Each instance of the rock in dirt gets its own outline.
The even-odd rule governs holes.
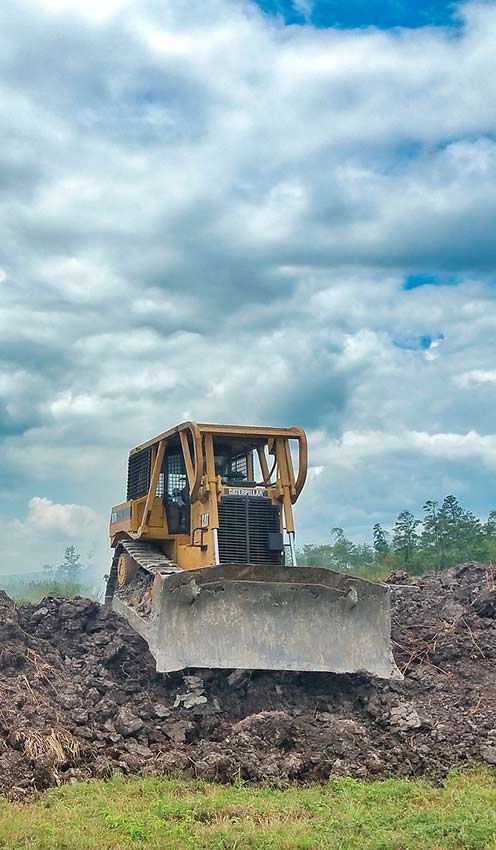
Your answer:
[[[186,692],[177,694],[174,704],[175,709],[181,705],[185,708],[188,709],[207,703],[207,698],[203,680],[201,677],[194,675],[183,675],[184,682],[188,689]]]
[[[143,728],[143,721],[133,713],[129,707],[122,707],[119,710],[115,719],[114,724],[116,731],[125,737],[133,736]],[[109,717],[111,714],[111,706],[109,706]]]
[[[486,745],[481,748],[481,755],[484,761],[491,765],[496,765],[496,746]]]
[[[392,726],[396,726],[399,729],[404,731],[418,729],[422,726],[422,722],[418,714],[413,705],[406,703],[400,703],[400,704],[392,708],[390,714],[390,721]]]
[[[481,616],[483,617],[496,618],[496,587],[492,587],[486,588],[479,593],[475,598],[472,603],[474,610]]]

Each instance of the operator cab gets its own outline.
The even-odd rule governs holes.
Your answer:
[[[222,484],[233,485],[242,483],[245,486],[255,486],[255,482],[248,479],[248,468],[253,469],[253,452],[251,450],[241,453],[234,454],[230,453],[215,453],[215,466],[216,474],[221,477]]]

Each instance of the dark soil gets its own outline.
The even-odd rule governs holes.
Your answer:
[[[50,596],[38,605],[16,605],[0,591],[0,794],[19,797],[54,784],[92,776],[105,777],[115,770],[125,774],[173,772],[184,776],[226,781],[270,782],[276,784],[317,782],[342,775],[364,778],[427,776],[438,780],[451,768],[484,762],[496,765],[496,597],[495,570],[480,564],[465,564],[441,574],[412,578],[400,573],[391,576],[394,651],[405,678],[403,683],[388,683],[359,676],[200,670],[166,676],[157,674],[145,644],[117,615],[88,599],[65,600]]]

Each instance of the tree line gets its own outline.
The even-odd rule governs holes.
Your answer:
[[[423,506],[423,517],[417,518],[408,510],[401,511],[391,532],[386,531],[378,522],[372,527],[371,543],[355,543],[347,538],[342,528],[336,527],[331,530],[331,542],[323,545],[306,545],[299,552],[299,563],[304,565],[374,573],[400,569],[412,574],[442,570],[459,563],[470,560],[489,562],[496,560],[496,510],[491,511],[486,522],[478,518],[470,511],[463,508],[455,496],[448,494],[440,505],[438,501],[428,500]]]

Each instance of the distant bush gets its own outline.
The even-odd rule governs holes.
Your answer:
[[[46,595],[59,595],[71,599],[81,594],[82,590],[81,585],[75,581],[55,578],[51,579],[34,580],[23,582],[18,582],[6,587],[6,589],[10,596],[17,601],[37,603],[43,599]]]

